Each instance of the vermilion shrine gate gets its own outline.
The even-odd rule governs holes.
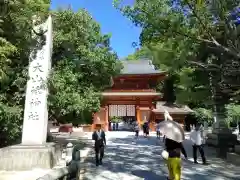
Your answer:
[[[155,68],[150,60],[144,60],[128,61],[123,61],[123,68],[121,74],[118,76],[113,78],[113,84],[111,89],[106,89],[102,94],[103,98],[101,107],[100,111],[94,114],[92,129],[94,129],[96,123],[104,124],[104,128],[107,132],[109,125],[109,121],[111,117],[115,116],[124,118],[128,117],[136,119],[139,124],[141,124],[145,121],[149,121],[151,130],[155,130],[154,125],[157,120],[164,120],[164,112],[165,108],[168,111],[175,121],[184,124],[184,120],[186,115],[192,111],[187,107],[170,107],[163,104],[166,104],[162,101],[162,94],[156,91],[155,89],[158,83],[164,80],[167,74],[163,71],[155,70]]]

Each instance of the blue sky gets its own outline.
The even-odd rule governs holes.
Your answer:
[[[52,0],[52,4],[51,8],[54,9],[58,7],[67,7],[69,4],[74,10],[78,10],[80,8],[86,8],[92,15],[95,20],[100,23],[101,27],[103,33],[111,33],[112,35],[111,42],[111,46],[117,53],[120,59],[127,56],[127,55],[131,54],[136,50],[132,46],[132,42],[139,42],[139,35],[141,30],[133,25],[132,22],[122,15],[119,11],[114,8],[112,4],[112,0]],[[131,2],[131,0],[128,1]]]

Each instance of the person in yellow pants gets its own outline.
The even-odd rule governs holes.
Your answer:
[[[181,151],[187,160],[187,155],[185,150],[182,144],[183,143],[179,143],[170,139],[166,138],[165,141],[166,151],[168,152],[169,156],[167,160],[167,164],[169,173],[169,175],[168,179],[171,180],[180,180],[181,178]]]
[[[167,160],[167,164],[169,173],[169,179],[172,180],[180,180],[181,176],[181,159],[179,158],[170,158]]]

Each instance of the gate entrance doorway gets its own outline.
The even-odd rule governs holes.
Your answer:
[[[116,116],[119,121],[118,124],[119,128],[118,129],[126,130],[130,130],[132,129],[132,125],[136,120],[136,109],[135,105],[109,105],[109,117],[110,121],[111,121],[111,126],[113,126],[115,122],[110,119],[116,119]]]

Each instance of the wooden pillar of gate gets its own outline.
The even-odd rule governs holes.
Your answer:
[[[94,123],[95,117],[95,113],[92,113],[92,120],[91,131],[93,132],[94,131],[96,126],[95,125],[95,121]]]
[[[140,109],[138,105],[136,108],[136,112],[137,120],[138,124],[141,125],[141,120]]]
[[[108,106],[105,106],[105,128],[104,126],[105,131],[108,131],[109,127],[109,121],[108,110]]]
[[[150,109],[150,127],[151,131],[155,131],[155,118],[152,111],[154,108],[154,106],[151,102]]]

